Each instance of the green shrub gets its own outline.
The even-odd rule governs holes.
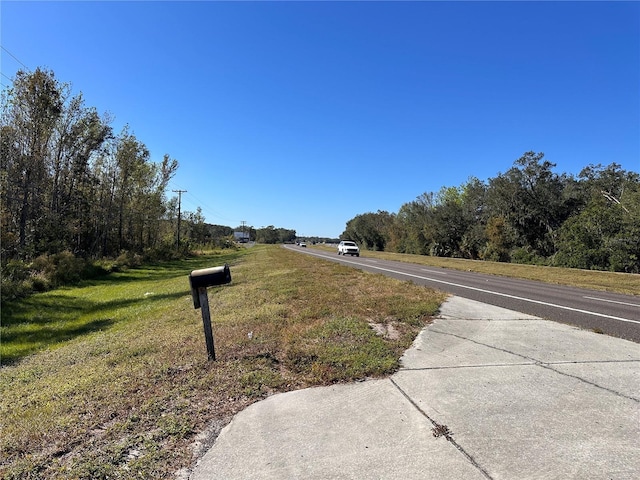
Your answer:
[[[2,268],[2,274],[3,284],[5,280],[8,281],[18,282],[24,280],[28,277],[29,273],[29,269],[27,265],[23,261],[19,260],[9,260]]]
[[[123,268],[131,268],[140,266],[143,262],[143,256],[131,251],[124,251],[116,258],[115,263],[116,267],[120,269]]]
[[[52,260],[55,266],[55,270],[51,281],[56,285],[61,285],[77,283],[82,279],[82,274],[85,268],[86,261],[84,259],[75,257],[75,255],[68,251],[63,252],[52,255]]]
[[[46,276],[43,272],[32,272],[30,279],[31,283],[31,289],[37,292],[43,292],[49,290],[51,287],[51,283],[50,278]]]
[[[7,279],[2,278],[2,285],[0,291],[0,297],[3,303],[9,300],[11,300],[26,296],[31,292],[30,285],[28,281],[24,280],[19,281],[15,281]]]
[[[144,256],[145,261],[149,261],[153,262],[167,260],[179,260],[188,257],[190,253],[189,245],[183,243],[180,248],[176,248],[175,244],[164,243],[152,248],[145,249]]]
[[[534,265],[545,265],[546,263],[545,258],[540,256],[527,247],[520,247],[512,250],[510,257],[512,263]]]
[[[30,293],[30,286],[28,281],[29,273],[28,266],[22,260],[10,260],[3,265],[0,271],[0,281],[1,285],[0,292],[0,298],[4,301],[22,297]]]
[[[493,244],[489,243],[483,251],[480,256],[482,260],[497,262],[504,262],[509,263],[511,259],[508,251],[503,247],[497,246]]]

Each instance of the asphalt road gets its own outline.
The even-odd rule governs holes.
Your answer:
[[[334,253],[300,247],[293,245],[284,245],[289,250],[337,262],[370,272],[382,274],[440,290],[465,298],[550,320],[572,325],[640,343],[640,295],[627,295],[549,284],[541,282],[431,267],[415,264],[362,257],[343,257]]]

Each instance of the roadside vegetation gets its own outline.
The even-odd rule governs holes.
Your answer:
[[[509,170],[485,181],[473,177],[459,187],[443,187],[437,192],[428,192],[401,206],[397,213],[382,211],[361,214],[348,221],[341,239],[356,241],[362,249],[400,253],[524,264],[631,273],[640,273],[640,173],[632,171],[625,171],[618,164],[586,166],[577,176],[554,172],[555,164],[544,158],[544,154],[530,151],[523,154]]]
[[[189,259],[132,269],[70,287],[45,292],[3,304],[0,387],[0,477],[8,479],[43,478],[172,478],[179,469],[189,467],[198,453],[240,409],[271,394],[307,387],[388,375],[397,369],[399,357],[438,309],[445,295],[412,284],[359,271],[304,255],[291,254],[278,246],[257,246],[247,249],[210,253]],[[200,310],[194,310],[187,275],[193,269],[230,263],[233,281],[229,286],[209,289],[217,361],[208,362]]]
[[[257,240],[266,244],[295,241],[295,230],[270,226],[258,229],[205,224],[202,212],[182,212],[179,196],[167,197],[179,163],[166,154],[158,162],[128,126],[119,133],[112,132],[110,115],[100,115],[50,71],[20,72],[0,97],[0,273],[1,290],[0,361],[0,479],[78,478],[83,479],[171,478],[178,469],[188,467],[199,450],[237,412],[253,402],[277,392],[388,375],[398,367],[398,358],[437,310],[445,294],[266,245],[240,249],[233,241]],[[426,194],[404,205],[397,214],[381,212],[359,215],[347,223],[344,238],[360,242],[363,255],[638,294],[640,265],[640,176],[617,167],[587,166],[578,178],[555,174],[543,155],[528,152],[508,171],[485,183],[473,178],[465,185]],[[231,264],[233,284],[210,291],[217,361],[207,361],[200,311],[193,308],[187,275],[192,270],[226,263]],[[576,269],[547,268],[541,265],[565,265]],[[618,274],[587,270],[610,270],[630,273]]]
[[[158,160],[127,124],[118,134],[111,128],[112,116],[107,114],[100,115],[95,108],[85,104],[82,93],[74,94],[70,84],[59,81],[52,70],[38,68],[34,71],[18,71],[12,83],[0,92],[0,280],[0,299],[4,302],[94,278],[152,261],[185,258],[189,252],[199,248],[232,248],[239,232],[244,237],[266,243],[293,241],[296,231],[270,226],[256,230],[249,226],[233,227],[207,224],[199,207],[193,212],[182,210],[181,195],[189,192],[172,190],[169,184],[178,169],[178,161],[165,154]]]
[[[633,295],[640,295],[640,275],[624,273],[532,265],[452,258],[365,250],[361,250],[361,256],[375,258],[414,263],[432,267],[443,268],[516,278],[540,281],[548,283]],[[329,252],[336,252],[336,246],[317,245],[313,247]]]

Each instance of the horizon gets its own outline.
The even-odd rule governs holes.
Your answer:
[[[207,223],[215,225],[287,228],[301,237],[339,238],[349,220],[358,215],[379,210],[393,213],[422,194],[462,185],[471,177],[484,181],[508,170],[526,151],[545,152],[545,159],[556,164],[555,173],[575,175],[588,165],[618,163],[624,170],[640,172],[640,3],[636,2],[148,2],[24,2],[2,1],[2,87],[7,87],[18,69],[51,69],[59,81],[72,83],[74,95],[82,92],[86,104],[115,117],[112,126],[116,135],[128,124],[132,133],[147,146],[155,163],[167,153],[181,165],[167,190],[184,190],[182,210],[194,212],[200,207]]]

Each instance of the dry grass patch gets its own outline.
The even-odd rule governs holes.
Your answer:
[[[355,270],[304,255],[292,254],[281,248],[258,246],[236,255],[204,257],[184,265],[116,277],[109,282],[55,292],[69,308],[61,322],[74,322],[73,306],[81,305],[75,315],[89,323],[94,319],[109,318],[109,322],[67,338],[55,336],[55,349],[44,344],[31,354],[0,370],[0,478],[89,478],[93,479],[172,478],[179,469],[191,466],[195,456],[234,414],[253,402],[274,393],[305,387],[386,375],[397,369],[399,357],[438,308],[444,295],[412,284]],[[200,310],[194,310],[186,276],[193,269],[216,265],[231,262],[233,284],[209,291],[217,361],[207,361]],[[38,299],[46,303],[52,298],[43,294],[13,308],[27,324],[31,315],[49,315]],[[369,324],[396,331],[396,335],[379,335]]]

